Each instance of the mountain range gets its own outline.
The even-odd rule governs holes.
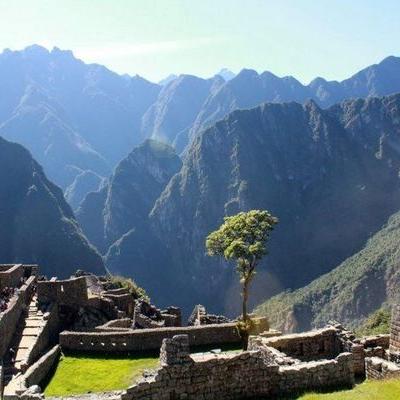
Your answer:
[[[224,69],[209,80],[189,75],[171,76],[160,84],[152,83],[138,76],[119,75],[100,65],[85,63],[75,58],[71,52],[55,48],[50,51],[35,44],[21,51],[5,50],[0,56],[0,136],[25,146],[43,167],[48,177],[68,193],[67,197],[75,210],[88,192],[99,189],[103,179],[109,177],[118,163],[137,145],[149,138],[165,142],[174,146],[178,154],[186,154],[193,139],[197,134],[235,110],[255,107],[264,102],[305,102],[312,98],[319,106],[325,108],[345,99],[393,94],[400,91],[400,59],[392,56],[355,74],[342,82],[329,81],[318,77],[306,86],[292,77],[279,77],[267,71],[260,74],[253,70],[245,69],[235,75]]]
[[[57,184],[66,190],[78,176],[83,180],[82,172],[91,171],[104,178],[110,174],[117,162],[127,155],[133,146],[142,142],[140,127],[142,115],[157,97],[160,87],[137,76],[133,77],[121,76],[114,73],[102,66],[94,64],[87,65],[73,56],[72,52],[55,48],[50,52],[42,47],[34,45],[22,51],[5,50],[0,56],[0,136],[23,145],[31,151],[36,160],[42,164],[47,175]]]
[[[40,165],[34,160],[29,152],[20,145],[8,142],[0,137],[0,259],[2,263],[38,263],[41,267],[41,272],[49,277],[57,275],[61,278],[69,276],[79,268],[83,268],[94,273],[105,274],[105,269],[103,261],[96,249],[90,244],[80,229],[71,209],[64,199],[61,189],[47,179]]]
[[[278,104],[268,103],[249,110],[237,110],[196,136],[185,157],[181,169],[176,161],[175,174],[171,173],[157,188],[143,212],[148,211],[148,217],[136,222],[134,203],[139,203],[127,184],[118,184],[118,190],[108,185],[107,198],[113,198],[114,207],[106,207],[102,191],[88,195],[78,213],[78,218],[87,237],[101,248],[107,265],[113,271],[134,276],[140,285],[148,288],[161,273],[173,278],[175,301],[186,306],[202,301],[212,310],[234,313],[237,280],[233,270],[228,264],[205,256],[204,240],[207,234],[221,223],[224,216],[252,208],[268,209],[281,220],[273,236],[270,254],[254,289],[254,304],[285,289],[301,287],[334,267],[360,249],[369,236],[378,231],[390,215],[397,211],[400,198],[399,181],[400,156],[398,152],[400,123],[400,94],[387,97],[349,100],[326,109],[320,108],[315,102]],[[148,291],[160,304],[164,304],[172,291],[165,285],[163,290]],[[113,221],[112,232],[117,233],[105,242],[96,234],[108,231],[98,221]],[[138,165],[124,160],[116,170],[130,168],[135,175]],[[155,243],[160,258],[155,260],[154,247],[142,243]],[[140,175],[146,176],[146,169],[151,163],[140,166]],[[146,183],[134,190],[144,194]],[[123,181],[116,172],[110,181]],[[97,209],[98,214],[90,216],[90,212]],[[132,154],[144,151],[138,147]]]
[[[15,144],[3,141],[2,146],[18,149],[31,167],[25,170],[20,192],[8,182],[8,176],[4,173],[3,214],[12,234],[2,233],[6,251],[2,259],[42,263],[47,274],[66,276],[78,265],[94,271],[104,271],[104,264],[111,272],[133,277],[162,306],[175,302],[187,311],[196,303],[203,303],[212,311],[234,315],[238,312],[237,279],[232,265],[206,256],[204,242],[206,235],[221,224],[224,216],[253,208],[268,209],[281,220],[270,242],[270,254],[261,268],[253,289],[253,306],[287,289],[293,292],[282,295],[283,303],[291,306],[320,284],[309,283],[327,274],[335,280],[336,267],[362,249],[368,239],[380,230],[389,217],[399,210],[400,128],[400,87],[400,58],[389,57],[341,82],[316,79],[306,86],[292,77],[278,77],[271,73],[245,69],[234,76],[221,74],[205,79],[190,75],[175,76],[157,85],[137,76],[118,75],[99,65],[82,63],[68,51],[31,46],[22,51],[4,51],[0,56],[0,136],[25,146],[32,154]],[[317,312],[307,310],[305,315],[294,312],[292,321],[276,317],[276,323],[290,327],[318,325],[322,319]],[[373,307],[348,312],[325,312],[330,315],[364,317]],[[8,209],[12,196],[25,201],[23,208]],[[257,311],[270,311],[277,302],[276,297]],[[31,188],[41,188],[38,201],[32,194]],[[380,304],[391,298],[386,291]],[[325,300],[317,300],[322,308]],[[96,246],[103,258],[89,242]]]

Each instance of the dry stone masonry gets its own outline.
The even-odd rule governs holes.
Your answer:
[[[210,315],[201,304],[195,307],[187,326],[182,326],[180,309],[172,306],[162,311],[144,299],[136,297],[125,288],[117,286],[105,277],[99,277],[80,271],[69,279],[60,281],[55,278],[44,280],[38,278],[38,267],[30,265],[0,265],[0,288],[6,288],[7,297],[3,299],[3,309],[0,313],[0,356],[5,364],[0,370],[0,382],[5,385],[4,396],[6,400],[37,400],[43,397],[42,386],[56,366],[62,351],[113,353],[160,350],[160,367],[146,373],[126,390],[108,394],[114,400],[177,400],[236,399],[283,396],[310,390],[317,390],[341,386],[351,388],[357,375],[374,379],[400,377],[400,306],[393,307],[391,334],[357,339],[353,334],[337,323],[315,331],[282,336],[280,332],[270,329],[266,318],[254,318],[254,330],[250,336],[248,350],[224,352],[220,350],[203,353],[193,353],[197,346],[235,344],[239,347],[241,340],[236,323],[223,316]],[[9,348],[13,350],[14,357],[10,357]]]

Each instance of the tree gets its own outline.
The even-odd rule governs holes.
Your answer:
[[[242,287],[242,333],[244,348],[245,350],[247,347],[248,332],[251,322],[248,317],[247,307],[247,303],[249,295],[249,286],[256,273],[256,268],[261,259],[268,253],[267,248],[267,243],[270,233],[279,220],[267,211],[259,210],[252,210],[247,212],[241,212],[233,216],[225,217],[224,222],[219,229],[209,234],[206,240],[207,253],[211,256],[218,255],[223,257],[227,260],[235,260],[237,269]]]

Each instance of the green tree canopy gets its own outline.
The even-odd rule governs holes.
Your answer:
[[[236,260],[236,264],[240,279],[243,288],[242,293],[243,300],[242,307],[242,320],[246,326],[248,318],[247,313],[247,303],[249,291],[249,286],[256,272],[256,267],[258,263],[268,252],[267,247],[267,243],[270,233],[278,222],[277,218],[271,215],[268,211],[258,210],[253,210],[246,212],[241,212],[236,215],[223,218],[224,222],[219,229],[209,234],[206,240],[206,245],[207,251],[210,256],[218,255],[223,257],[227,260]]]

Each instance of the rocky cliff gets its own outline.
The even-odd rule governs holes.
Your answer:
[[[79,227],[76,221],[71,209],[64,199],[61,189],[56,186],[47,179],[41,167],[23,147],[0,138],[0,258],[3,263],[40,263],[42,273],[51,276],[67,277],[79,267],[102,275],[105,271],[102,259],[95,249],[91,246]]]
[[[89,238],[103,253],[107,252],[109,246],[133,229],[141,231],[147,228],[147,217],[157,199],[173,175],[178,172],[181,166],[181,161],[171,146],[149,139],[137,147],[123,160],[119,163],[105,187],[96,193],[90,193],[81,205],[77,212],[77,217]]]
[[[233,268],[219,260],[211,259],[205,255],[204,242],[206,235],[222,222],[223,216],[254,208],[267,209],[280,218],[280,224],[274,232],[270,247],[271,251],[256,281],[253,301],[264,299],[286,288],[300,287],[332,269],[342,261],[360,249],[370,235],[378,230],[391,214],[397,211],[400,197],[398,172],[400,166],[399,147],[400,95],[382,98],[348,101],[324,110],[313,103],[266,104],[250,110],[236,111],[196,137],[187,154],[180,172],[174,176],[156,202],[150,216],[151,231],[168,252],[171,263],[163,262],[157,270],[168,268],[170,276],[174,275],[178,302],[188,304],[203,299],[211,309],[236,311],[234,299],[238,299]],[[113,254],[113,260],[126,257],[122,252]],[[156,294],[162,299],[165,293]]]

